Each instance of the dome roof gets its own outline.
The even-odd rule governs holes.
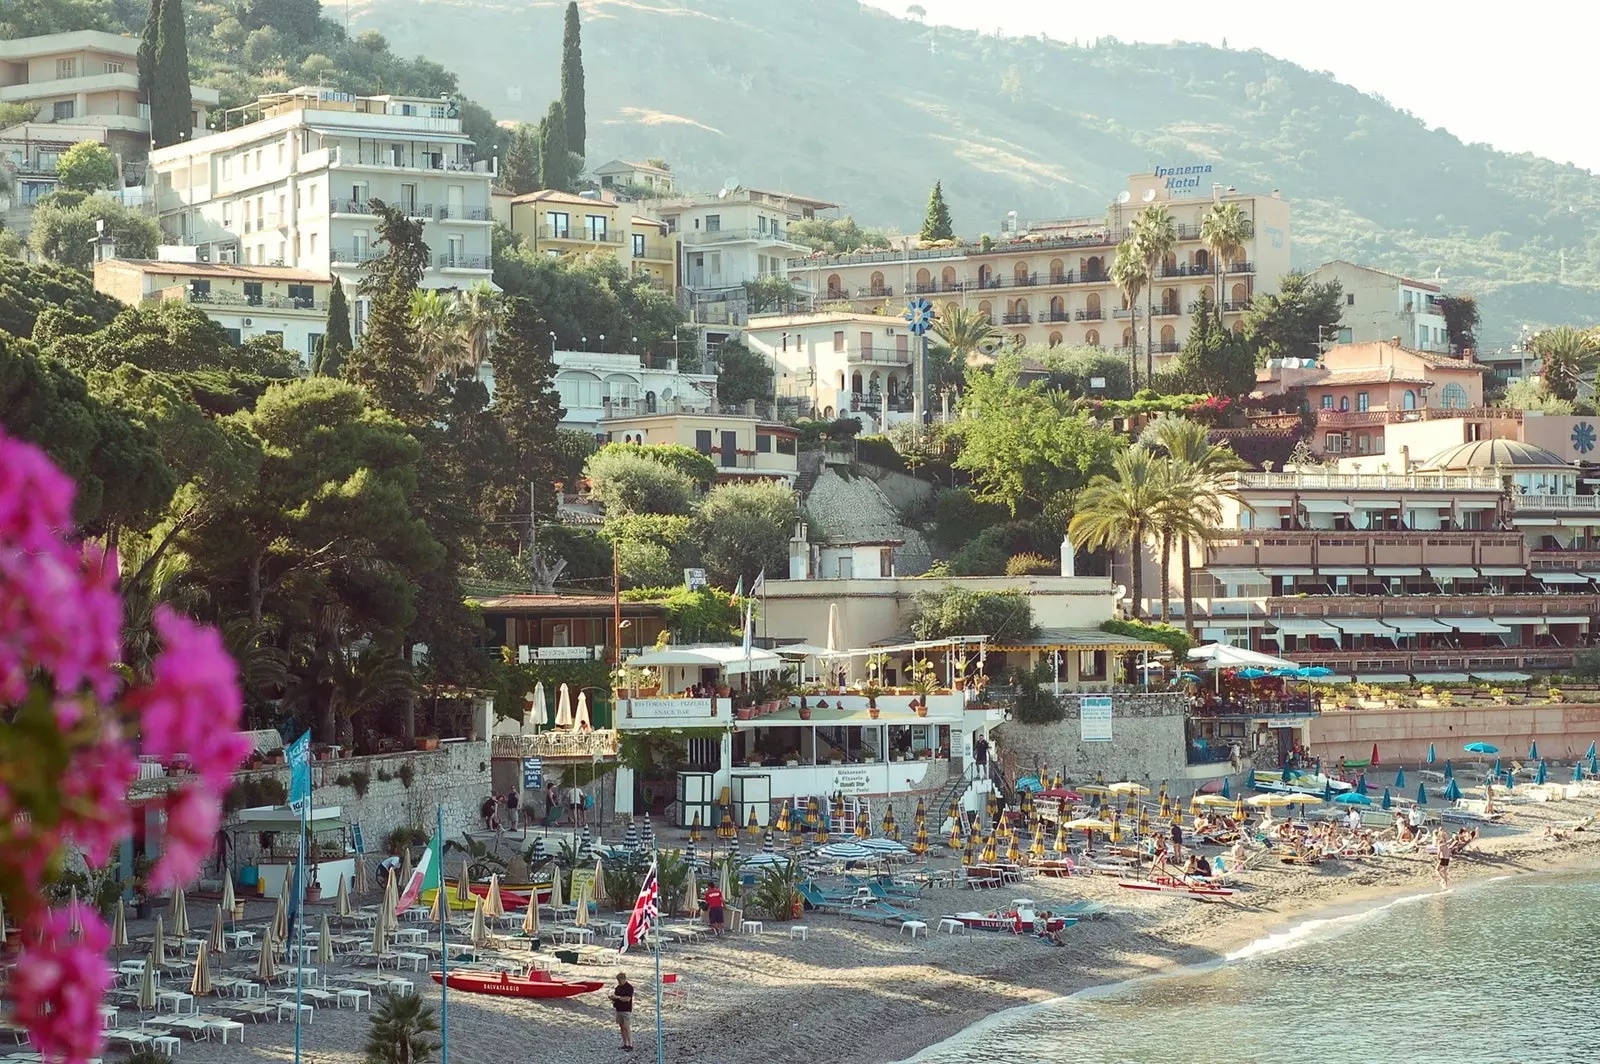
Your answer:
[[[1525,467],[1548,468],[1568,468],[1568,463],[1560,456],[1544,448],[1514,440],[1497,438],[1470,442],[1449,448],[1432,456],[1421,465],[1425,469],[1439,471],[1491,470],[1497,467],[1512,468]]]

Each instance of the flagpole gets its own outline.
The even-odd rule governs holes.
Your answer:
[[[293,884],[296,920],[296,1012],[294,1058],[297,1063],[301,1060],[301,1035],[303,1006],[304,958],[304,934],[305,914],[303,910],[305,887],[305,856],[306,852],[307,816],[310,800],[309,792],[300,807],[300,834],[296,873]]]
[[[442,860],[442,803],[436,805],[436,832],[434,838],[434,861],[438,870],[437,876],[438,884],[436,896],[440,914],[441,970],[441,1064],[448,1064],[448,1005],[447,998],[448,976],[448,953],[447,942],[449,901],[445,894],[445,879]],[[537,905],[537,892],[534,891],[530,904]]]
[[[664,1049],[664,1031],[661,1007],[661,936],[659,928],[654,928],[656,935],[654,951],[655,961],[655,1002],[658,1064],[665,1064]],[[659,878],[659,848],[653,851],[653,866]]]

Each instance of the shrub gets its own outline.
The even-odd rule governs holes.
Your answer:
[[[408,789],[412,786],[415,774],[413,765],[408,761],[404,761],[399,768],[397,774],[404,787]]]
[[[622,453],[646,458],[687,475],[702,487],[709,487],[716,479],[717,467],[710,457],[688,447],[677,444],[637,444],[609,443],[599,449],[595,454]]]
[[[936,543],[948,550],[957,549],[984,529],[1009,520],[1009,513],[1002,504],[977,501],[968,489],[961,488],[939,493],[935,500],[933,537]]]
[[[349,774],[349,785],[358,798],[363,798],[367,794],[371,780],[371,774],[363,770],[356,770]]]
[[[1048,665],[1042,663],[1030,671],[1018,671],[1015,675],[1018,692],[1012,707],[1013,718],[1022,724],[1039,725],[1061,722],[1065,716],[1065,710],[1061,700],[1054,695],[1050,687],[1053,677]]]
[[[694,480],[680,471],[626,450],[599,451],[585,463],[585,474],[589,480],[593,497],[604,506],[609,514],[687,514],[690,510],[695,488]]]
[[[940,590],[919,592],[914,599],[910,628],[918,639],[935,639],[958,635],[985,635],[1001,643],[1031,638],[1037,631],[1028,598],[1019,591],[974,591],[948,586]]]
[[[1172,625],[1163,623],[1149,623],[1131,620],[1121,621],[1113,620],[1101,623],[1100,629],[1108,633],[1124,635],[1136,639],[1161,643],[1173,652],[1181,665],[1194,643],[1185,631]]]
[[[664,545],[647,540],[628,540],[618,543],[617,560],[622,588],[657,587],[670,585],[677,576],[670,553]]]
[[[751,905],[752,909],[776,921],[787,921],[793,919],[795,905],[799,901],[797,865],[791,860],[785,866],[766,869],[756,883]]]
[[[397,855],[410,846],[424,845],[429,842],[430,836],[420,829],[409,826],[399,826],[392,830],[385,838],[384,847],[385,852],[392,855]]]
[[[1005,564],[1005,575],[1014,577],[1028,575],[1051,575],[1059,570],[1059,561],[1034,553],[1021,553],[1012,556]]]
[[[1586,680],[1593,680],[1600,679],[1600,647],[1579,650],[1575,653],[1573,672],[1576,677]]]
[[[775,481],[764,481],[755,483],[718,485],[709,493],[694,523],[694,538],[698,542],[709,581],[721,587],[732,587],[742,575],[747,587],[763,569],[774,579],[786,575],[790,534],[800,513],[793,489]]]

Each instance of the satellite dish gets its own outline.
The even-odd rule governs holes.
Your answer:
[[[1116,202],[1120,204],[1126,204],[1130,199],[1130,192],[1127,190],[1122,190],[1117,195]]]
[[[731,176],[726,178],[723,185],[724,189],[730,192],[736,191],[740,188],[739,179],[735,176]]]
[[[1117,600],[1120,600],[1128,595],[1128,590],[1126,586],[1121,584],[1117,584],[1115,590],[1115,596]]]
[[[728,196],[729,192],[728,188],[725,187],[718,191],[718,199],[724,199]]]
[[[1156,193],[1154,189],[1148,189],[1143,193],[1143,197],[1144,202],[1150,202],[1154,200],[1156,196]]]

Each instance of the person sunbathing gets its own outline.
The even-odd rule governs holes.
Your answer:
[[[1565,830],[1559,829],[1551,825],[1547,825],[1544,830],[1542,837],[1546,841],[1566,841],[1571,837]]]

